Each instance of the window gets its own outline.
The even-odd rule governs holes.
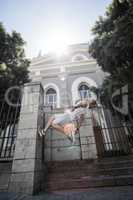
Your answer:
[[[49,105],[55,107],[56,107],[57,103],[57,95],[55,90],[51,88],[47,90],[46,95],[46,99],[47,105]]]
[[[84,84],[82,84],[81,86],[80,84],[79,90],[79,94],[81,99],[89,99],[91,97],[91,93],[88,86]]]

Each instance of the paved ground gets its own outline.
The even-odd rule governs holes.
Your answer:
[[[40,193],[39,195],[34,196],[22,195],[18,194],[8,193],[1,192],[0,195],[0,200],[133,200],[133,186],[124,186],[122,187],[106,188],[90,189],[85,191],[69,192],[65,192],[59,193],[57,192],[53,194],[44,193]]]

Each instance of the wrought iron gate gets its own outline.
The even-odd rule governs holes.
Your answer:
[[[121,121],[120,117],[115,113],[116,114],[113,113],[108,109],[102,106],[100,107],[96,107],[91,109],[92,118],[93,122],[93,126],[95,137],[97,147],[98,155],[99,157],[114,156],[126,155],[131,153],[132,152],[133,144],[133,124],[126,123]]]
[[[1,99],[0,102],[0,160],[4,159],[12,159],[13,157],[15,146],[15,142],[17,133],[17,129],[19,117],[21,101],[21,95],[19,94],[12,94],[11,97],[11,104],[6,102],[5,98]]]

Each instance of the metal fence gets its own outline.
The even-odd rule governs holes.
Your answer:
[[[117,113],[112,113],[111,110],[108,109],[101,106],[102,107],[96,107],[91,109],[92,118],[93,122],[93,126],[95,137],[98,154],[99,157],[117,156],[130,154],[132,152],[133,144],[133,124],[122,121]]]
[[[0,160],[4,159],[12,159],[13,157],[15,146],[15,142],[17,133],[17,129],[19,117],[21,101],[21,97],[20,94],[16,94],[14,97],[12,94],[12,98],[11,100],[14,104],[14,106],[6,102],[5,99],[1,99],[0,102]]]
[[[132,153],[133,145],[133,124],[128,122],[122,121],[120,117],[117,113],[112,112],[110,109],[106,108],[103,106],[97,106],[99,107],[94,107],[90,109],[89,110],[91,114],[92,121],[95,139],[98,155],[98,157],[107,157],[116,156],[127,155]],[[71,142],[64,137],[62,136],[57,137],[50,128],[49,133],[44,138],[44,151],[47,150],[46,153],[51,153],[49,160],[53,161],[52,154],[55,150],[59,150],[63,148],[64,150],[70,147],[71,147]],[[93,144],[93,140],[87,136],[83,136],[79,131],[77,135],[76,133],[76,141],[74,145],[74,148],[82,150],[81,149],[81,139],[82,141],[82,146],[84,145],[88,145],[88,147]],[[45,121],[47,117],[47,113],[51,115],[51,110],[48,110],[48,113],[45,109]],[[78,159],[82,159],[82,151],[81,153],[81,154]],[[57,112],[61,112],[59,109]]]

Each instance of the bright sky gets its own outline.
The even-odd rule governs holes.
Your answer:
[[[91,33],[91,29],[97,19],[99,15],[103,15],[105,13],[105,9],[109,4],[112,0],[0,0],[0,20],[4,25],[8,31],[15,30],[18,32],[20,32],[23,38],[27,42],[26,49],[26,56],[31,57],[37,56],[39,51],[41,50],[42,54],[46,53],[62,46],[77,43],[88,42],[92,37]]]

